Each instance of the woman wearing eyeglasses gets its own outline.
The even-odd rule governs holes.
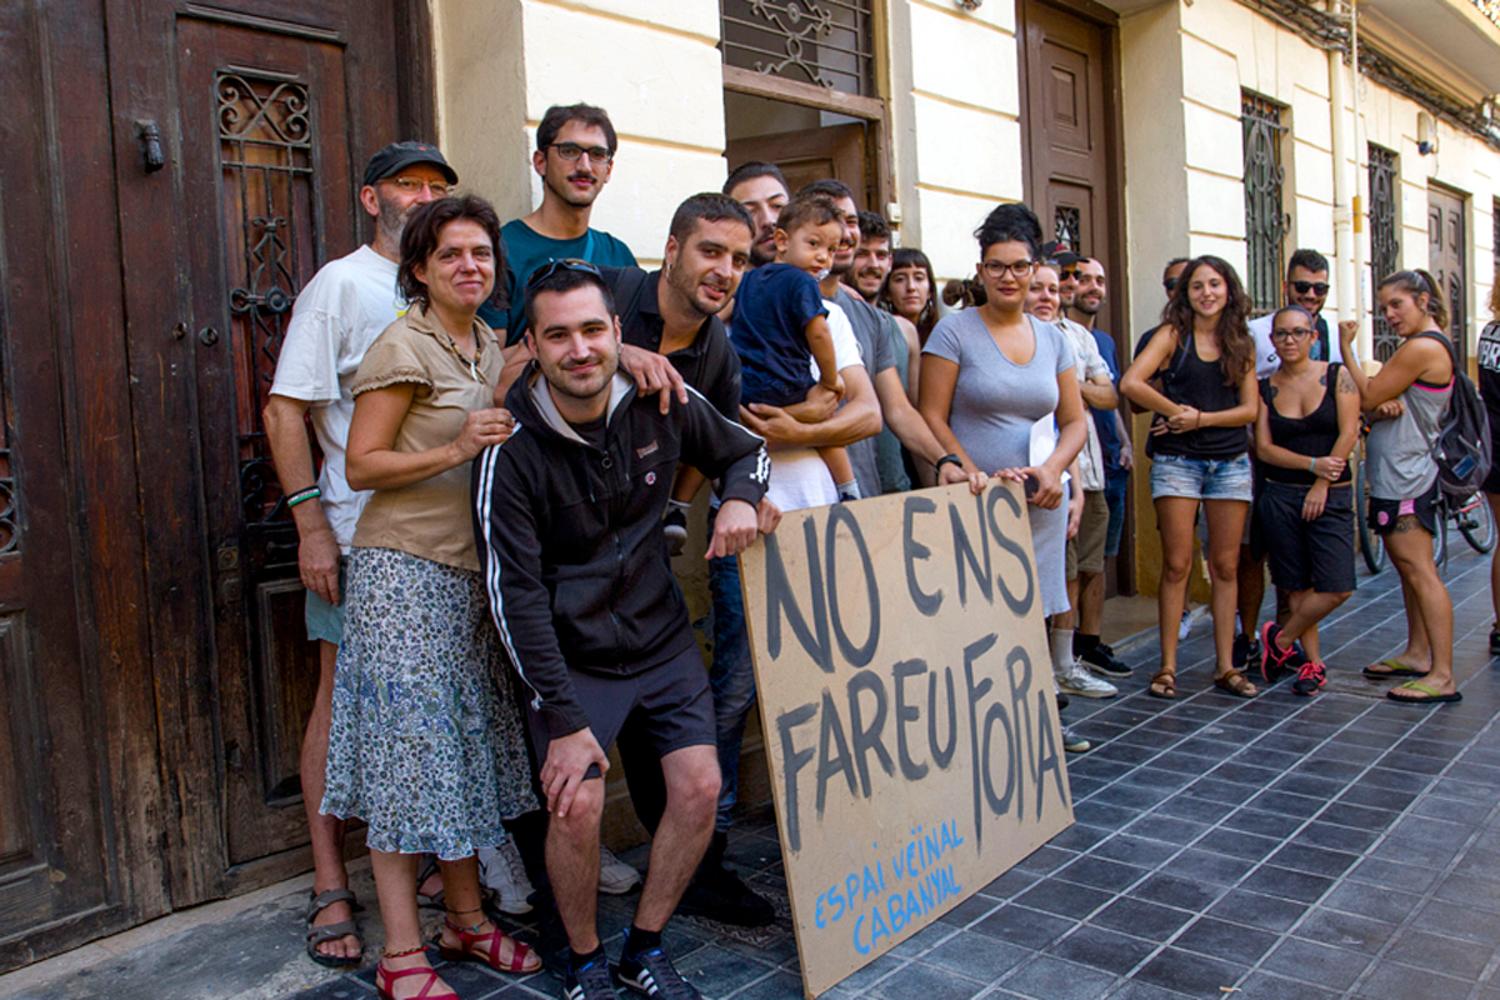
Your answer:
[[[1348,598],[1355,587],[1352,498],[1348,458],[1358,438],[1360,422],[1359,394],[1350,375],[1339,362],[1315,361],[1309,357],[1317,332],[1311,312],[1293,304],[1275,312],[1270,336],[1280,361],[1274,372],[1259,381],[1261,401],[1254,438],[1265,481],[1256,501],[1262,530],[1274,543],[1267,546],[1272,582],[1289,595],[1291,615],[1282,626],[1270,620],[1260,628],[1262,678],[1272,684],[1285,670],[1297,671],[1291,688],[1299,695],[1314,695],[1327,681],[1316,625]]]
[[[1438,468],[1433,453],[1454,386],[1454,347],[1443,332],[1449,323],[1446,302],[1433,275],[1420,269],[1394,272],[1380,282],[1377,291],[1381,312],[1389,328],[1403,341],[1373,378],[1354,362],[1357,325],[1351,320],[1338,324],[1342,349],[1366,412],[1399,400],[1399,416],[1374,422],[1367,443],[1371,527],[1383,537],[1386,551],[1400,574],[1409,633],[1402,653],[1365,668],[1366,677],[1406,679],[1386,693],[1390,699],[1406,703],[1433,704],[1460,700],[1452,674],[1453,613],[1451,599],[1434,562],[1433,537],[1437,526]]]
[[[1050,616],[1069,610],[1065,573],[1065,548],[1068,514],[1061,477],[1084,445],[1087,419],[1074,370],[1074,354],[1057,326],[1026,316],[1024,308],[1041,242],[1040,224],[1025,205],[1003,205],[993,211],[976,233],[981,255],[978,271],[985,295],[985,303],[949,315],[940,320],[924,348],[918,408],[939,440],[966,472],[983,472],[1025,483],[1043,613]],[[1044,461],[1034,462],[1031,451],[1033,427],[1042,418],[1056,414],[1057,444]]]
[[[374,492],[356,528],[349,568],[346,621],[336,672],[323,813],[364,820],[387,942],[374,981],[381,998],[456,998],[429,965],[418,917],[416,867],[420,854],[436,855],[442,875],[446,915],[437,944],[445,958],[479,960],[501,971],[531,972],[541,964],[526,946],[501,933],[481,910],[476,851],[504,841],[502,821],[536,808],[518,702],[489,611],[473,537],[469,463],[484,447],[506,441],[515,423],[507,411],[492,407],[501,365],[500,344],[476,313],[493,288],[499,255],[499,222],[488,202],[469,196],[435,201],[415,211],[403,232],[398,280],[412,307],[373,343],[351,385],[356,404],[346,454],[350,486]]]
[[[1154,413],[1146,452],[1152,457],[1151,490],[1162,540],[1163,566],[1158,598],[1162,662],[1148,689],[1152,696],[1175,699],[1179,626],[1191,563],[1194,522],[1201,504],[1207,525],[1216,661],[1213,683],[1239,697],[1254,697],[1257,688],[1232,663],[1238,553],[1252,494],[1247,428],[1257,414],[1254,343],[1245,327],[1249,301],[1232,266],[1221,258],[1203,255],[1187,263],[1163,313],[1163,321],[1122,378],[1120,389],[1136,406]]]

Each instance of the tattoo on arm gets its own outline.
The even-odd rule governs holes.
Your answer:
[[[1325,368],[1325,371],[1319,375],[1318,380],[1319,384],[1326,387],[1327,383],[1327,372]]]
[[[1347,369],[1341,367],[1339,372],[1337,386],[1337,392],[1344,394],[1353,394],[1358,391],[1353,380]]]

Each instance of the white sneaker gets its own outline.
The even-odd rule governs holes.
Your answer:
[[[1119,693],[1116,686],[1092,674],[1075,659],[1070,662],[1065,669],[1056,674],[1056,680],[1059,687],[1065,693],[1082,697],[1101,699],[1114,697]]]
[[[622,861],[607,848],[600,845],[599,891],[612,895],[624,895],[641,883],[640,873],[630,865]]]
[[[513,838],[507,837],[499,846],[479,849],[478,854],[481,884],[494,890],[498,899],[497,906],[503,912],[513,915],[522,915],[531,912],[532,908],[528,898],[534,891]]]
[[[1185,608],[1182,613],[1179,625],[1178,632],[1179,641],[1185,641],[1190,633],[1192,628],[1193,620],[1192,612]]]

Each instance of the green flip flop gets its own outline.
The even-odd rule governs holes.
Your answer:
[[[1418,678],[1427,676],[1430,670],[1419,670],[1392,658],[1386,658],[1364,668],[1362,672],[1364,676],[1374,679],[1383,679],[1393,677],[1414,677]],[[1387,669],[1375,669],[1382,666]]]
[[[1387,692],[1387,697],[1391,700],[1402,703],[1425,704],[1454,703],[1463,700],[1460,692],[1443,693],[1433,686],[1417,680],[1410,680],[1399,685]],[[1423,697],[1414,697],[1398,696],[1395,692],[1402,690],[1419,692]]]

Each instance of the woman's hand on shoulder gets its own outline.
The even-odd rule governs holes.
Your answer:
[[[513,431],[515,424],[512,414],[504,408],[488,408],[470,412],[467,416],[463,427],[452,443],[462,461],[470,461],[487,447],[503,443]]]

